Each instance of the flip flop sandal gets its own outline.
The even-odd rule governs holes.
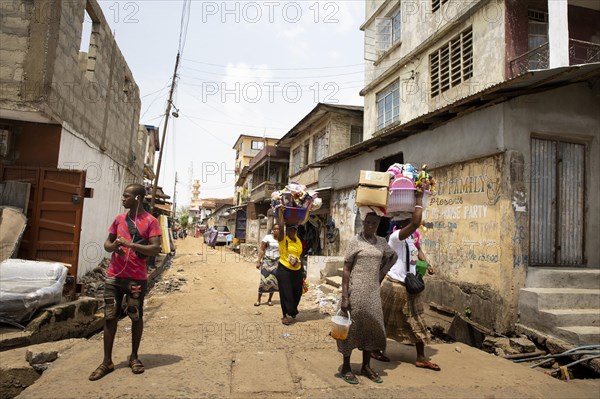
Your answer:
[[[417,362],[416,361],[415,366],[419,368],[424,368],[436,371],[440,371],[441,369],[438,365],[429,361],[427,362]]]
[[[268,306],[273,306],[273,303],[270,301],[267,302]]]
[[[101,364],[99,367],[90,374],[89,379],[91,381],[95,381],[100,379],[107,375],[115,370],[114,365],[114,364],[109,365]]]
[[[137,374],[139,374],[144,373],[145,369],[144,365],[142,363],[139,359],[129,360],[129,366],[132,370],[132,373]]]
[[[282,324],[286,325],[290,325],[290,321],[286,318],[282,318],[281,323],[282,321]]]
[[[259,306],[262,304],[260,302],[256,302],[255,304],[254,302],[254,306]]]
[[[371,357],[376,360],[383,362],[390,362],[390,359],[382,353],[379,353],[371,352]]]
[[[358,380],[352,371],[349,371],[344,374],[341,373],[337,374],[337,377],[350,384],[353,385],[359,384],[359,382]]]
[[[373,382],[378,383],[382,383],[383,381],[379,374],[374,371],[371,369],[367,370],[361,370],[361,371],[360,375],[364,376],[371,380]]]

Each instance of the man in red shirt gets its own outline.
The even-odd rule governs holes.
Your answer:
[[[143,199],[145,195],[145,188],[139,184],[132,184],[126,187],[122,195],[122,204],[128,211],[117,216],[109,228],[109,235],[104,244],[105,250],[112,253],[108,269],[104,292],[105,312],[104,339],[104,359],[100,366],[89,375],[89,380],[94,381],[115,370],[112,360],[112,350],[123,300],[125,297],[126,311],[132,322],[132,350],[129,360],[129,366],[136,375],[144,372],[144,366],[138,358],[138,352],[143,330],[143,303],[147,287],[146,256],[157,256],[161,249],[161,232],[158,220],[143,209]]]

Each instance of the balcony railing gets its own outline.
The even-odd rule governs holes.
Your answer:
[[[574,39],[569,39],[569,51],[570,65],[593,63],[600,62],[600,44],[593,43]]]
[[[549,43],[546,43],[533,49],[514,59],[510,63],[510,69],[511,77],[515,77],[532,70],[549,69],[549,57],[550,59]],[[569,64],[574,65],[600,62],[600,44],[593,43],[574,39],[569,39]]]
[[[275,183],[270,181],[266,181],[261,183],[255,187],[251,190],[250,201],[261,201],[267,198],[270,198],[273,191],[280,190],[285,187],[285,183]]]
[[[510,63],[510,67],[511,77],[515,77],[523,74],[531,70],[545,69],[549,69],[549,44],[547,43],[533,49],[514,59]]]

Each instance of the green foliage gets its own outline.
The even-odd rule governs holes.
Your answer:
[[[182,215],[179,219],[179,222],[182,227],[183,228],[187,228],[189,220],[189,216],[188,214],[184,214],[186,215]]]

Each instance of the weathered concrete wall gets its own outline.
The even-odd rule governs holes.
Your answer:
[[[422,248],[433,265],[437,266],[437,278],[431,281],[425,294],[426,300],[446,306],[462,313],[469,307],[471,320],[499,331],[510,331],[517,319],[518,288],[524,285],[525,269],[520,252],[517,256],[515,249],[515,239],[526,240],[518,224],[514,223],[515,216],[512,208],[507,163],[503,154],[434,169],[432,173],[438,182],[437,191],[429,200],[423,218],[427,230],[422,239]]]
[[[2,33],[8,40],[2,40],[3,51],[8,42],[7,52],[3,55],[1,107],[10,111],[34,111],[60,123],[66,122],[89,141],[122,165],[136,164],[136,158],[143,163],[143,151],[138,151],[137,135],[140,110],[139,90],[96,0],[51,1],[43,0],[15,0],[2,6]],[[88,12],[94,22],[88,54],[79,52],[82,35],[84,12],[87,2]],[[5,16],[9,23],[5,30]]]
[[[121,203],[122,193],[125,187],[129,184],[142,182],[141,174],[133,175],[130,170],[122,166],[90,144],[85,138],[73,131],[71,127],[65,124],[62,129],[58,168],[69,169],[86,170],[86,187],[93,188],[93,197],[84,199],[79,255],[78,277],[82,276],[97,266],[103,258],[110,255],[103,250],[103,244],[108,235],[108,229],[116,215],[125,211]]]
[[[362,226],[358,216],[358,208],[356,205],[356,191],[354,187],[334,191],[332,195],[330,216],[334,221],[336,226],[339,230],[339,243],[328,244],[328,248],[327,255],[332,256],[338,255],[343,256],[346,250],[347,243],[352,237],[358,233],[358,226]]]
[[[505,11],[504,2],[484,0],[472,2],[448,2],[439,10],[431,14],[431,2],[408,2],[402,6],[401,45],[394,46],[374,63],[371,55],[365,65],[365,82],[366,86],[391,69],[395,70],[389,77],[368,90],[365,94],[364,125],[364,140],[377,134],[377,112],[376,95],[392,83],[399,82],[400,104],[399,118],[401,123],[405,123],[418,117],[504,80],[505,74],[504,15]],[[464,82],[433,98],[430,97],[430,88],[429,55],[470,26],[473,31],[473,76]],[[374,36],[375,20],[365,28],[367,36]],[[393,10],[397,3],[390,2],[382,15]],[[458,20],[464,15],[464,20]]]

